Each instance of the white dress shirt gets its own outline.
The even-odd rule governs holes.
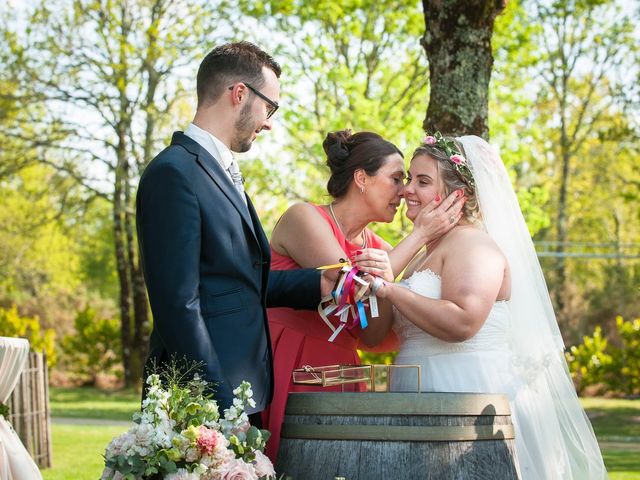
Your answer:
[[[204,148],[216,159],[232,182],[233,181],[229,172],[229,168],[233,160],[232,152],[230,151],[228,147],[212,134],[200,128],[192,123],[190,123],[184,132],[184,134],[194,140]]]

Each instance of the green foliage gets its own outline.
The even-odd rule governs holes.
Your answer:
[[[581,345],[570,347],[570,352],[566,356],[578,393],[582,393],[587,386],[603,383],[610,373],[613,365],[613,357],[606,352],[608,344],[607,339],[603,337],[601,326],[596,326],[593,336],[585,336]]]
[[[73,238],[67,235],[65,221],[69,219],[61,214],[58,206],[67,199],[73,203],[73,199],[77,193],[69,182],[55,173],[52,169],[45,166],[33,166],[22,170],[10,179],[0,180],[0,196],[3,200],[0,209],[0,287],[6,291],[19,295],[24,292],[36,295],[50,289],[75,289],[80,285],[77,276],[78,259],[76,246],[73,242]]]
[[[329,175],[321,143],[328,132],[348,128],[355,131],[368,130],[379,133],[403,149],[413,149],[422,137],[421,123],[426,110],[420,106],[426,99],[428,75],[424,51],[417,40],[423,31],[423,17],[418,4],[409,0],[393,0],[381,3],[373,0],[341,2],[325,0],[320,2],[304,0],[275,1],[259,2],[241,2],[238,22],[257,21],[252,30],[258,43],[266,45],[283,63],[281,107],[276,120],[276,128],[284,128],[284,138],[280,137],[269,155],[247,165],[246,176],[253,179],[248,187],[254,198],[260,196],[259,212],[268,231],[290,203],[301,200],[325,203],[328,199],[325,186]],[[397,234],[399,222],[390,228]]]
[[[600,325],[596,327],[592,336],[584,336],[582,345],[572,346],[566,356],[571,373],[579,393],[584,391],[587,386],[600,385],[610,393],[626,395],[634,395],[640,393],[640,317],[630,321],[625,321],[619,315],[616,319],[618,346],[604,338]]]
[[[616,317],[616,324],[621,343],[620,347],[613,350],[613,355],[617,364],[620,369],[619,374],[614,377],[616,381],[614,385],[615,389],[629,395],[640,393],[640,317],[630,321],[624,321],[622,317]]]
[[[99,373],[114,373],[114,367],[121,362],[120,323],[115,319],[99,318],[93,309],[86,307],[85,309],[77,313],[74,324],[74,332],[64,337],[61,343],[64,354],[64,362],[68,372],[95,384]]]
[[[10,308],[0,308],[0,336],[28,338],[32,351],[44,351],[46,354],[47,363],[50,367],[55,365],[57,360],[57,355],[54,347],[55,333],[53,329],[41,329],[40,321],[37,316],[33,317],[20,316],[17,308],[15,305]]]
[[[81,224],[75,228],[79,252],[79,275],[83,283],[89,291],[98,293],[103,298],[111,299],[115,302],[118,297],[119,289],[115,263],[114,248],[113,219],[110,206],[106,200],[98,198],[94,201],[84,214]]]
[[[380,364],[389,365],[393,364],[393,362],[396,356],[396,352],[379,353],[360,350],[358,352],[360,359],[363,364]]]

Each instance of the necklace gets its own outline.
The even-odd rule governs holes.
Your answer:
[[[340,225],[340,224],[337,219],[332,206],[333,202],[329,204],[330,213],[338,229],[344,237],[348,240]],[[363,229],[361,233],[363,238],[363,243],[361,247],[362,248],[367,248],[367,239]]]

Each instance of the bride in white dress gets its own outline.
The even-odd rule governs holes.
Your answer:
[[[360,334],[365,343],[375,345],[392,325],[402,342],[396,364],[417,364],[422,366],[422,391],[504,393],[509,397],[516,434],[516,449],[522,480],[553,479],[587,480],[608,478],[601,454],[590,423],[579,403],[563,356],[563,344],[540,266],[508,175],[497,152],[479,137],[465,136],[453,141],[437,135],[426,139],[413,155],[404,192],[408,218],[413,220],[421,209],[435,198],[460,189],[466,198],[463,220],[449,232],[433,242],[408,265],[401,283],[379,282],[373,285],[379,298],[386,299],[393,307],[381,302],[381,317]],[[384,253],[367,251],[356,259],[362,270],[378,274]],[[415,378],[396,373],[391,386],[395,391],[416,390]],[[385,268],[388,280],[393,277],[387,262]]]

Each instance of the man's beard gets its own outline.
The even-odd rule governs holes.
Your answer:
[[[235,134],[231,142],[231,150],[240,153],[248,151],[251,147],[252,143],[252,136],[256,129],[251,113],[251,104],[247,103],[243,108],[238,119],[234,124]]]

